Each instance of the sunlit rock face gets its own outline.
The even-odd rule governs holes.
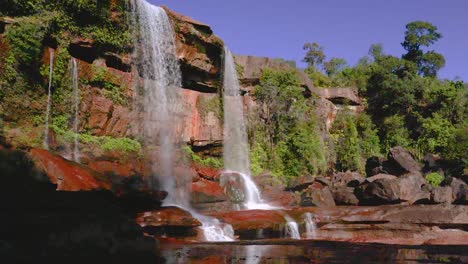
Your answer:
[[[176,35],[176,41],[177,55],[181,64],[182,78],[184,87],[202,92],[213,93],[217,93],[220,86],[220,77],[222,60],[223,44],[222,40],[215,35],[209,26],[163,7],[166,11],[173,25]]]

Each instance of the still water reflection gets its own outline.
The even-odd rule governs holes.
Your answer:
[[[375,244],[359,244],[335,242],[320,242],[289,240],[290,241],[281,240],[279,241],[262,241],[260,246],[254,242],[244,243],[195,244],[187,245],[162,245],[160,251],[162,262],[169,263],[239,263],[255,264],[264,263],[278,264],[301,263],[468,263],[468,246],[395,246]]]

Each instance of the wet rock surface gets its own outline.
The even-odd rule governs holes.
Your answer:
[[[144,263],[153,263],[157,260],[154,251],[155,242],[151,239],[144,237],[142,230],[135,222],[132,216],[126,213],[124,209],[113,194],[107,191],[56,191],[57,186],[51,183],[49,177],[35,167],[29,157],[22,152],[3,148],[0,152],[0,170],[2,177],[2,183],[0,187],[0,211],[9,217],[0,217],[0,255],[3,263],[31,263],[46,262],[72,259],[78,262],[93,260],[100,261],[110,261],[116,263],[128,263],[128,261],[138,261]],[[62,185],[68,187],[77,185]],[[91,184],[84,187],[92,187]]]
[[[60,156],[51,153],[45,150],[39,149],[31,149],[30,154],[37,167],[47,175],[52,183],[57,185],[57,190],[62,191],[96,190],[103,189],[110,189],[111,185],[108,179],[105,178],[97,172],[91,170],[86,167],[65,159]]]
[[[307,207],[272,210],[253,210],[210,213],[222,222],[232,225],[237,236],[244,240],[276,238],[280,238],[286,222],[286,215],[297,221],[302,237],[307,237],[304,219],[304,213],[311,213],[318,227],[314,235],[308,239],[334,241],[344,241],[364,243],[374,243],[412,245],[430,244],[437,245],[468,245],[468,211],[466,206],[460,205],[415,205],[411,206],[397,205],[362,207],[351,206],[325,207]],[[193,222],[189,221],[184,226],[188,228],[193,227]],[[155,213],[144,213],[149,216]]]

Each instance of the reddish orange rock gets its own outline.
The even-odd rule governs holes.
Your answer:
[[[143,175],[143,168],[142,164],[139,164],[135,162],[131,162],[121,163],[109,161],[94,161],[89,163],[88,167],[100,173],[105,174],[109,174],[111,173],[118,176],[124,177],[128,177],[136,175]]]
[[[192,227],[201,226],[201,223],[196,219],[188,212],[184,210],[177,207],[167,207],[159,210],[142,213],[138,214],[136,221],[140,226],[151,226],[155,227],[162,226],[175,226]]]
[[[197,173],[199,177],[204,178],[210,180],[219,180],[220,174],[220,170],[218,169],[206,167],[196,166],[194,168]]]
[[[222,188],[217,182],[211,181],[201,178],[200,180],[192,183],[192,201],[195,203],[207,203],[212,202],[225,201],[226,197]]]
[[[77,163],[67,160],[59,156],[42,149],[31,149],[30,154],[37,167],[43,170],[53,184],[57,184],[57,190],[62,191],[74,191],[87,190],[106,189],[110,189],[111,187],[110,183],[105,180],[102,175]]]

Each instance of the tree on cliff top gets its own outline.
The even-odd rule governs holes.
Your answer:
[[[421,48],[424,47],[428,47],[433,44],[441,38],[442,34],[437,31],[437,27],[428,22],[422,21],[414,21],[406,24],[405,39],[401,44],[407,53],[403,55],[403,59],[414,62],[418,67],[418,73],[424,76],[435,77],[438,70],[445,66],[445,60],[442,55],[433,51],[424,52]]]
[[[318,44],[319,43],[313,42],[315,43],[308,43],[304,44],[303,48],[306,52],[306,54],[303,60],[303,61],[307,63],[308,67],[317,70],[323,63],[326,57],[323,51],[323,47]]]

